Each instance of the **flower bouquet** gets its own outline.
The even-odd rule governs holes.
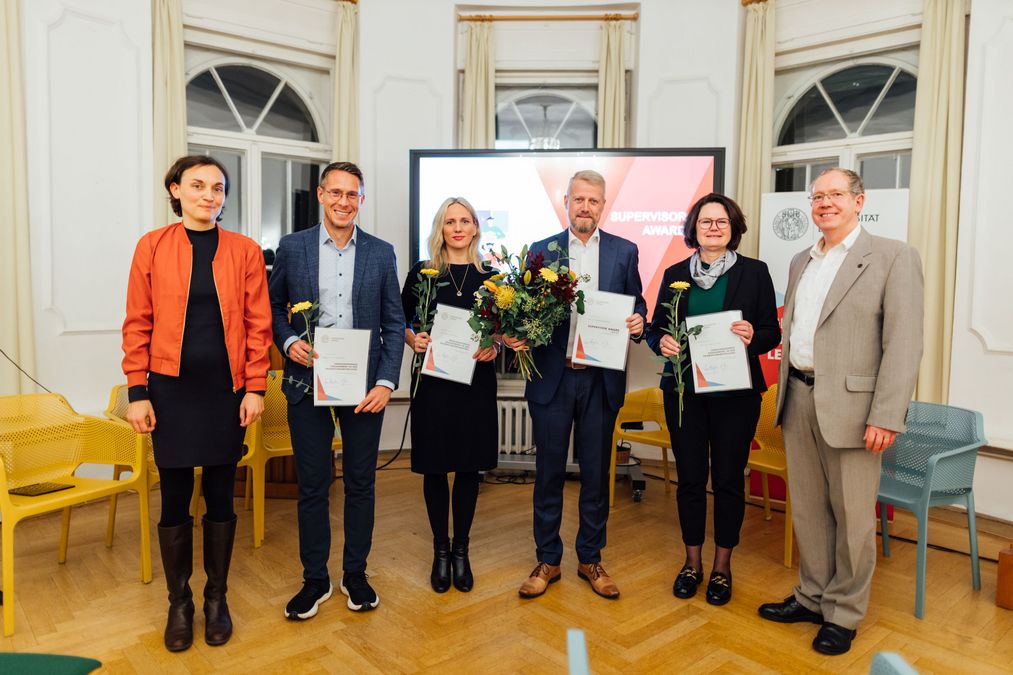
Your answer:
[[[437,282],[440,273],[438,269],[424,267],[419,272],[412,291],[416,297],[416,315],[419,321],[419,328],[417,332],[423,332],[428,333],[431,329],[433,324],[435,311],[434,302],[437,288],[448,285],[449,281]],[[421,377],[424,354],[414,353],[412,367],[415,377],[413,388],[411,393],[413,397],[417,391]]]
[[[549,242],[548,251],[556,253],[555,259],[547,263],[543,253],[532,254],[525,245],[518,256],[511,256],[504,246],[498,260],[500,268],[506,271],[487,279],[475,294],[476,298],[469,324],[479,337],[481,348],[492,346],[495,335],[500,334],[516,339],[526,339],[529,349],[516,352],[516,362],[521,373],[528,381],[535,375],[541,376],[536,367],[530,349],[548,344],[555,329],[564,321],[569,320],[571,304],[576,303],[577,313],[584,314],[584,293],[576,288],[579,281],[589,277],[579,277],[563,263],[567,258],[556,242]]]

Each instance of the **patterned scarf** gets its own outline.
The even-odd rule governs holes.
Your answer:
[[[737,262],[737,254],[732,250],[727,250],[722,256],[711,264],[708,269],[704,269],[699,251],[694,252],[690,260],[690,274],[696,285],[705,290],[712,288],[716,281],[732,267]]]

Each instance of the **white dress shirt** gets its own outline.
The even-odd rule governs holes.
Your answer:
[[[789,355],[790,365],[801,371],[813,372],[815,367],[814,354],[814,343],[816,330],[828,292],[849,251],[853,246],[861,231],[861,227],[857,226],[842,242],[827,251],[823,250],[824,241],[822,237],[810,250],[811,259],[801,275],[795,294],[789,341]]]
[[[600,231],[596,227],[585,245],[572,231],[568,230],[569,236],[568,253],[570,259],[564,263],[579,277],[586,274],[591,278],[587,281],[580,281],[576,290],[589,291],[598,291],[599,259]],[[577,318],[576,304],[571,306],[571,311],[568,340],[566,354],[567,358],[572,358],[574,346]]]

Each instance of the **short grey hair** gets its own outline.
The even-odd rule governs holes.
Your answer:
[[[581,170],[576,173],[570,178],[566,193],[568,197],[571,194],[573,182],[577,180],[583,180],[601,188],[604,195],[606,187],[605,179],[601,174],[593,170]]]
[[[848,188],[850,193],[854,195],[864,194],[864,184],[860,175],[856,172],[852,170],[839,167],[832,167],[823,170],[811,181],[808,191],[810,195],[816,181],[823,176],[832,172],[837,172],[843,175],[848,181]]]

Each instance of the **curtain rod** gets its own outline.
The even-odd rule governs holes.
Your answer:
[[[612,13],[597,15],[590,14],[558,15],[458,15],[458,22],[488,22],[511,21],[607,21],[630,20],[635,21],[639,19],[639,13],[625,14]]]
[[[768,0],[741,0],[741,5],[744,7],[754,4],[760,4],[765,2]]]

